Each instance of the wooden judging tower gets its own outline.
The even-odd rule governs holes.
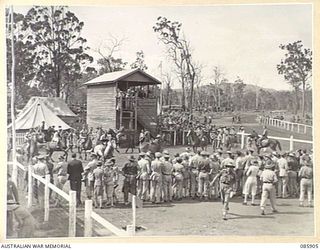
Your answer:
[[[83,84],[87,87],[87,122],[89,127],[96,127],[100,126],[104,129],[113,128],[120,129],[122,126],[128,132],[137,136],[142,128],[150,131],[152,135],[156,135],[158,122],[157,115],[157,107],[159,92],[158,84],[161,84],[161,82],[140,69],[132,69],[130,70],[125,70],[104,74]]]

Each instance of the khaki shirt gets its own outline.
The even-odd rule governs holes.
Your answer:
[[[173,171],[173,165],[168,161],[164,161],[163,164],[162,174],[167,175],[171,175]]]
[[[306,166],[302,166],[299,172],[299,177],[308,179],[312,179],[313,177],[313,171],[311,167]]]
[[[150,172],[149,162],[145,159],[142,159],[138,161],[138,166],[140,174],[149,174]]]
[[[264,171],[263,169],[262,175],[261,173],[260,180],[264,183],[276,183],[278,180],[276,175],[275,172],[269,169],[265,169]]]
[[[152,161],[151,165],[151,169],[153,172],[161,174],[162,173],[163,163],[163,162],[157,159],[156,159]]]

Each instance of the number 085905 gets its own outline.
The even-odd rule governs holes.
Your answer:
[[[307,249],[318,249],[318,244],[300,244],[300,248]]]

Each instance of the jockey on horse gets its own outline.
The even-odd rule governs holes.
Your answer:
[[[258,146],[262,146],[262,141],[264,140],[268,140],[268,131],[266,126],[264,126],[263,129],[264,129],[262,135],[260,139],[259,137],[256,141]]]

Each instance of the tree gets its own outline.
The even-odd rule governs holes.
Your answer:
[[[22,29],[25,16],[19,13],[15,13],[13,18],[14,24],[13,30],[14,36],[15,69],[15,102],[18,108],[22,108],[27,102],[31,96],[40,95],[40,91],[35,87],[30,84],[33,79],[35,75],[35,69],[33,63],[34,57],[33,50],[33,46],[29,39],[27,39],[28,33]],[[6,29],[6,48],[7,57],[6,55],[7,63],[7,84],[9,90],[11,87],[11,72],[12,66],[11,43],[11,27],[10,22],[11,22],[8,9],[6,9],[6,18],[7,22]]]
[[[125,43],[125,38],[123,38],[119,39],[111,35],[109,35],[109,36],[105,41],[101,42],[98,48],[93,50],[98,53],[101,58],[97,60],[97,62],[100,67],[99,71],[99,75],[112,72],[119,71],[123,70],[126,66],[128,62],[124,62],[121,58],[117,58],[115,57],[115,53],[119,51],[123,45],[124,41]]]
[[[171,93],[172,91],[172,80],[171,75],[170,73],[166,73],[164,74],[163,75],[163,80],[165,87],[163,90],[163,95],[165,102],[166,105],[171,105],[172,103]]]
[[[144,57],[144,53],[141,49],[141,51],[136,52],[136,58],[135,62],[132,63],[131,66],[132,69],[136,69],[137,68],[142,70],[143,71],[147,70],[148,68],[146,64],[145,65]]]
[[[301,41],[297,41],[286,45],[280,45],[279,48],[286,51],[285,58],[281,60],[281,62],[277,66],[278,73],[283,75],[286,81],[288,81],[293,87],[295,91],[296,95],[296,100],[298,104],[298,93],[301,86],[302,86],[302,112],[303,118],[305,115],[305,96],[306,90],[308,86],[308,81],[312,75],[312,52],[309,48],[304,48]]]
[[[176,21],[172,22],[165,17],[158,16],[156,24],[153,27],[154,32],[158,33],[160,41],[166,46],[168,55],[174,63],[176,67],[179,78],[182,85],[183,95],[184,93],[185,83],[190,91],[190,95],[188,98],[188,107],[191,113],[192,113],[194,94],[194,87],[196,79],[197,72],[196,65],[192,58],[191,51],[191,47],[189,42],[188,42],[183,34],[181,34],[181,28],[182,24]],[[183,99],[183,106],[184,104],[184,97]]]
[[[234,98],[233,100],[235,101],[234,105],[236,106],[238,110],[241,110],[243,107],[244,87],[245,89],[246,84],[244,84],[243,80],[238,77],[237,78],[233,86]]]
[[[81,73],[94,59],[84,52],[89,49],[86,45],[86,40],[81,35],[81,30],[85,24],[79,20],[74,13],[70,12],[67,7],[61,6],[35,6],[29,10],[25,17],[24,26],[24,30],[30,32],[28,39],[32,42],[34,59],[33,63],[36,70],[35,80],[37,81],[37,86],[47,95],[52,95],[59,97],[64,93],[68,92],[67,85],[81,79]]]

